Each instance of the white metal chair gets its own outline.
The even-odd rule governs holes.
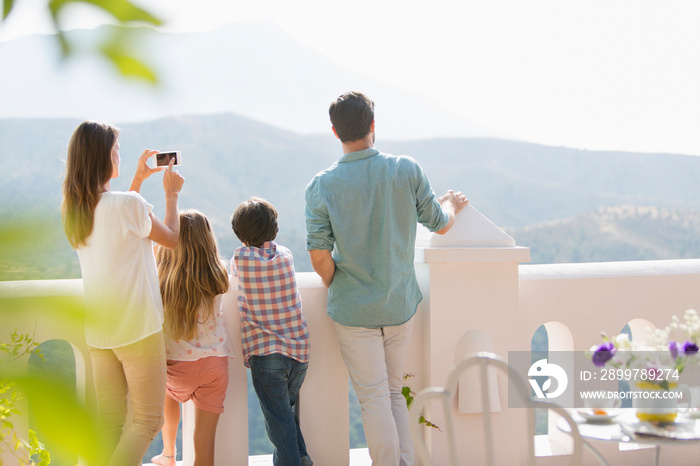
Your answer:
[[[573,451],[569,465],[580,466],[583,460],[583,446],[588,447],[599,462],[604,465],[609,465],[598,451],[581,438],[577,425],[568,412],[557,404],[532,398],[529,385],[500,356],[490,353],[480,352],[467,355],[452,371],[445,387],[430,387],[419,392],[411,404],[409,412],[411,434],[417,455],[421,459],[423,466],[435,466],[425,441],[419,419],[425,406],[433,400],[441,402],[444,412],[444,431],[448,438],[450,466],[464,465],[458,462],[455,434],[453,424],[453,411],[451,400],[457,389],[460,376],[470,367],[478,366],[481,385],[483,420],[487,465],[495,466],[492,418],[490,407],[491,405],[488,374],[489,368],[495,368],[509,377],[510,387],[514,387],[527,407],[542,408],[553,411],[566,420],[571,430],[570,434],[573,440]],[[528,448],[528,464],[535,465],[534,437],[535,433],[535,409],[526,409],[528,420],[527,424]]]

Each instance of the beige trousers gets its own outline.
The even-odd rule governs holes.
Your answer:
[[[401,325],[377,328],[349,327],[334,322],[341,352],[362,409],[361,413],[365,435],[373,466],[411,466],[414,461],[413,444],[410,436],[407,406],[405,398],[402,393],[404,369],[414,318]]]
[[[97,397],[98,415],[105,437],[107,452],[112,451],[109,466],[132,466],[141,465],[143,457],[152,441],[163,425],[163,411],[166,382],[166,360],[163,333],[159,332],[135,343],[122,347],[110,349],[89,348],[92,363],[94,383]],[[130,401],[133,415],[129,424],[125,425],[127,414],[127,396]]]

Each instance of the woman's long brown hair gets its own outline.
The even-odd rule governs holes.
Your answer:
[[[228,273],[220,258],[215,237],[209,222],[205,215],[195,210],[180,211],[180,228],[178,242],[174,249],[159,248],[157,254],[158,271],[165,318],[164,331],[169,338],[188,341],[194,339],[198,323],[205,323],[213,314],[213,302],[215,297],[228,291],[229,287]],[[197,315],[200,305],[204,305],[203,322],[198,322]]]
[[[85,245],[93,229],[94,219],[94,212],[105,184],[111,179],[113,171],[111,152],[119,136],[119,129],[110,125],[93,121],[86,121],[79,125],[72,135],[68,149],[66,165],[66,172],[63,184],[63,200],[61,208],[64,227],[68,240],[75,249]]]

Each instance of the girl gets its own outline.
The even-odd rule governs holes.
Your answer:
[[[221,295],[229,289],[228,273],[220,258],[214,234],[206,217],[196,210],[188,210],[180,213],[180,239],[174,250],[158,249],[157,258],[160,287],[164,305],[167,366],[167,392],[165,398],[165,423],[162,430],[164,451],[151,459],[153,463],[165,466],[175,466],[175,444],[180,415],[180,404],[192,399],[195,406],[195,420],[194,441],[196,466],[214,465],[215,437],[218,420],[221,413],[228,383],[228,358],[232,353],[229,348],[221,304]]]
[[[158,151],[145,150],[139,158],[136,171],[129,192],[110,191],[110,181],[120,175],[119,130],[113,126],[87,120],[74,131],[69,144],[63,190],[62,216],[67,237],[78,253],[83,281],[86,313],[86,340],[91,358],[99,415],[105,437],[105,463],[114,466],[139,466],[144,454],[163,423],[163,407],[162,392],[165,388],[165,352],[162,328],[162,307],[152,241],[170,249],[177,243],[179,229],[178,198],[184,179],[169,166],[165,171],[163,181],[166,200],[166,211],[163,223],[153,215],[152,208],[139,193],[143,181],[154,173],[165,168],[150,168],[146,161]],[[125,425],[128,397],[131,402],[133,416],[130,424]]]

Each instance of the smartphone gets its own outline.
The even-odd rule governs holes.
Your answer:
[[[154,155],[157,167],[163,167],[163,166],[167,167],[172,159],[176,159],[174,165],[181,165],[181,151],[165,151],[163,152],[159,152]]]

